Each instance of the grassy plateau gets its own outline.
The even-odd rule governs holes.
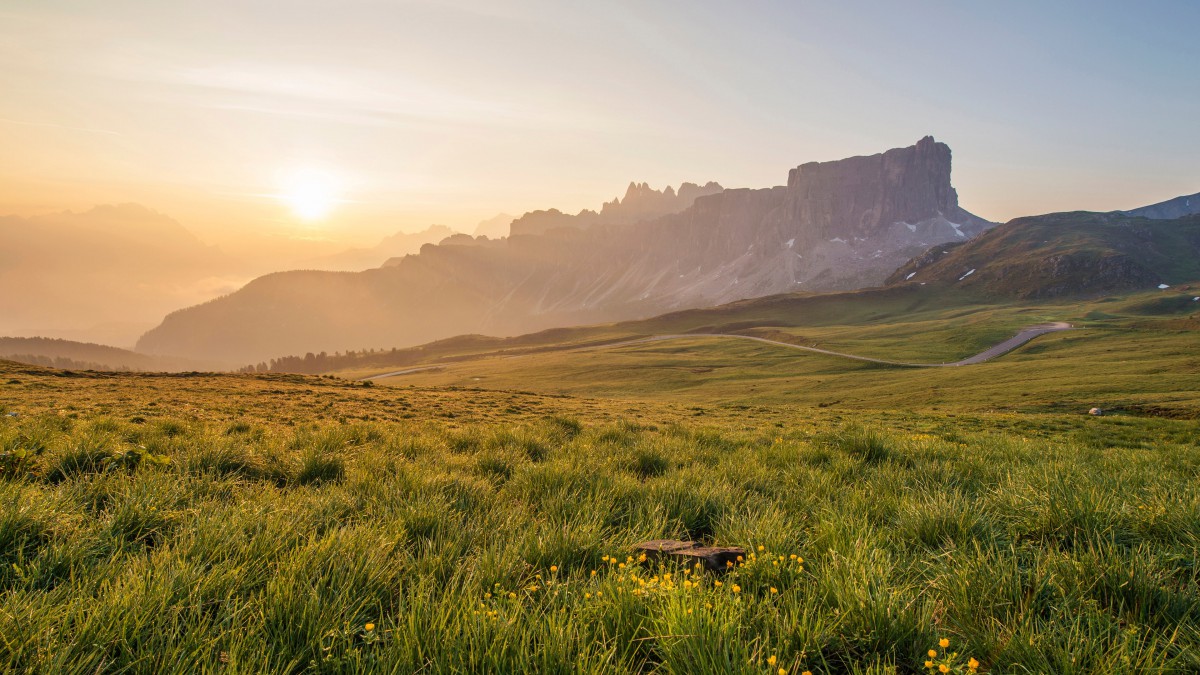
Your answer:
[[[0,671],[18,673],[973,673],[1200,673],[1200,361],[1193,316],[1148,295],[1078,306],[936,308],[899,314],[865,308],[850,322],[761,318],[747,329],[832,349],[928,361],[959,359],[1040,320],[1070,320],[1078,330],[1047,335],[989,364],[949,369],[892,369],[743,341],[702,338],[582,351],[563,348],[484,354],[373,384],[325,376],[67,372],[0,361]],[[742,562],[721,574],[638,558],[631,545],[660,537],[746,547]],[[654,327],[589,329],[612,338],[678,329],[678,316]],[[1110,407],[1115,415],[1088,416],[1090,405]],[[567,347],[590,338],[570,332]]]

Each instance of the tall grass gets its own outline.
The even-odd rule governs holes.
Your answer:
[[[510,425],[350,424],[290,428],[168,420],[144,423],[31,416],[0,421],[0,450],[23,453],[19,469],[0,471],[0,671],[41,673],[330,672],[859,673],[924,672],[929,648],[962,673],[968,656],[980,661],[980,672],[1200,672],[1200,448],[1186,423],[1101,421],[1088,434],[956,429],[948,418],[925,418],[922,430],[889,429],[880,418],[837,427],[798,420],[785,428],[609,425],[591,426],[563,417]],[[630,545],[649,538],[688,538],[747,547],[742,564],[721,575],[637,558]],[[167,461],[108,462],[135,450]]]

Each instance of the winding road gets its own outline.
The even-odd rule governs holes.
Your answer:
[[[849,354],[746,335],[717,333],[701,333],[657,335],[637,339],[567,350],[571,352],[588,351],[677,339],[712,338],[728,338],[750,340],[777,346],[849,359],[895,366],[921,368],[955,367],[982,363],[1007,353],[1044,334],[1072,329],[1071,323],[1053,322],[1026,327],[1012,337],[977,354],[955,362],[943,363],[908,363]],[[373,380],[443,368],[442,364],[404,369],[364,378],[362,380]]]

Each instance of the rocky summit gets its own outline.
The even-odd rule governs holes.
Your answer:
[[[801,165],[790,172],[787,185],[763,189],[722,189],[714,183],[660,192],[635,182],[624,197],[590,216],[526,216],[513,222],[512,235],[504,240],[469,239],[422,247],[420,253],[389,261],[384,267],[351,274],[289,271],[257,279],[232,295],[175,313],[143,337],[137,347],[146,352],[218,359],[232,363],[248,363],[286,354],[411,345],[465,333],[508,335],[557,326],[628,319],[782,292],[851,289],[881,284],[896,268],[934,245],[967,240],[993,225],[961,208],[951,181],[951,151],[928,136],[912,146],[870,156]],[[684,200],[691,204],[680,211],[650,216]]]

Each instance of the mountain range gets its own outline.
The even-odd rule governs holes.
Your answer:
[[[459,235],[377,268],[355,273],[299,271],[266,275],[228,296],[173,313],[138,341],[138,351],[240,363],[256,362],[283,354],[411,345],[464,333],[511,335],[557,326],[646,317],[664,312],[795,290],[818,291],[859,288],[881,284],[896,268],[935,245],[967,240],[995,225],[962,209],[951,183],[951,151],[928,136],[912,146],[865,157],[802,165],[790,171],[786,185],[761,189],[722,189],[714,183],[658,193],[636,182],[619,202],[598,212],[617,214],[630,204],[647,204],[612,219],[560,215],[553,226],[531,225],[528,216],[515,220],[509,237],[498,241]],[[661,214],[664,203],[674,203],[681,211]]]

